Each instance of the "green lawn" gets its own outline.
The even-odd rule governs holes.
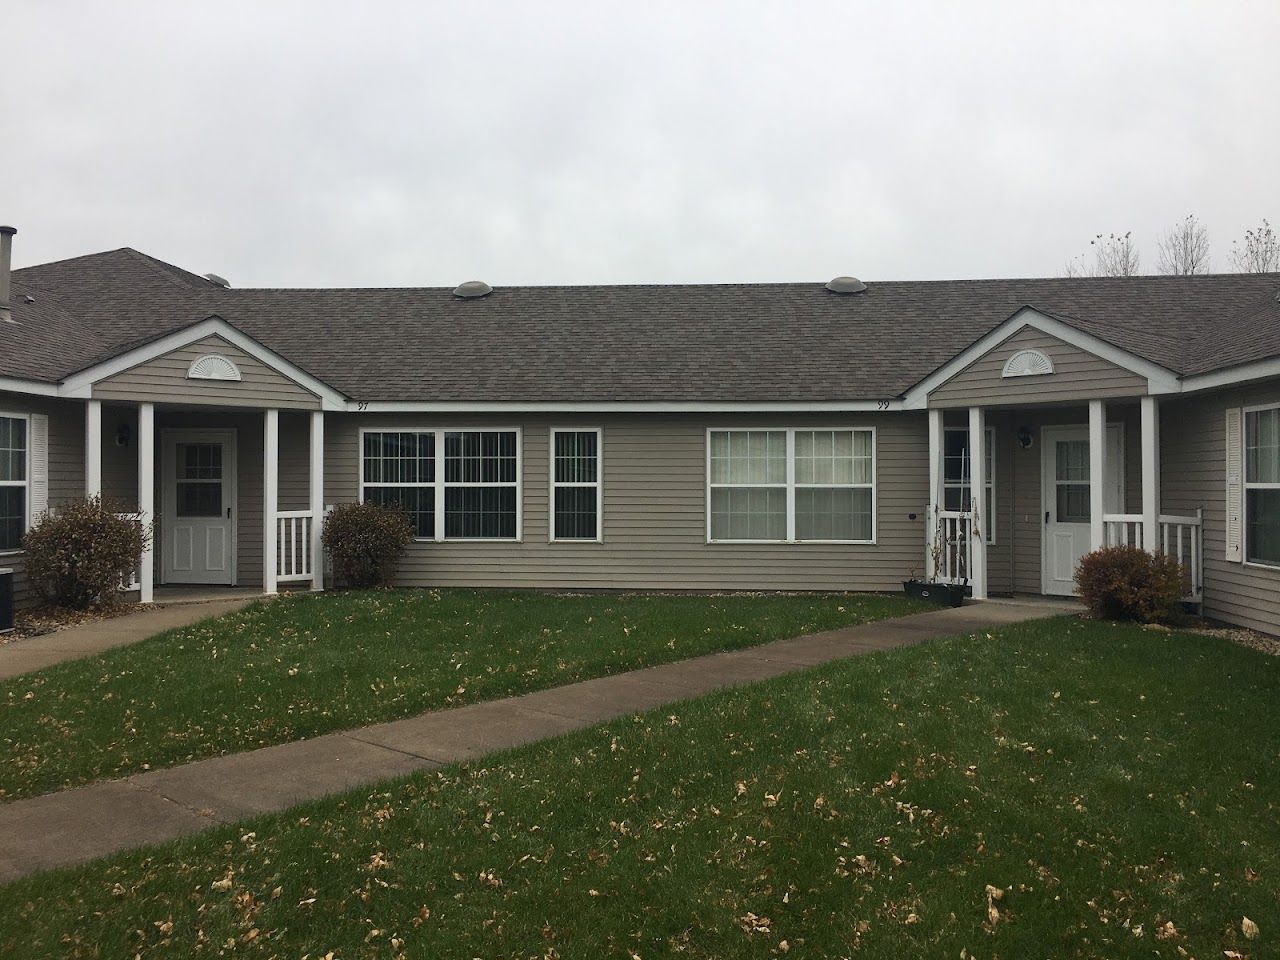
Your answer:
[[[89,781],[277,743],[464,703],[487,700],[668,661],[925,609],[901,597],[866,595],[554,595],[457,590],[341,593],[283,598],[92,658],[65,664],[0,683],[0,800],[10,800]]]
[[[0,955],[32,957],[364,957],[774,957],[1168,957],[1277,956],[1280,930],[1280,661],[1207,637],[1057,620],[850,660],[612,723],[487,759],[358,791],[158,848],[18,882],[0,897]],[[1245,915],[1261,930],[1253,941],[1240,934]]]

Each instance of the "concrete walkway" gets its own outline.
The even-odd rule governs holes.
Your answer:
[[[43,869],[77,863],[114,852],[195,833],[210,826],[273,811],[348,788],[480,756],[721,689],[762,680],[847,657],[912,645],[929,639],[983,630],[1078,610],[1068,604],[987,602],[956,609],[945,609],[794,638],[571,684],[504,700],[486,702],[226,756],[0,805],[0,883]]]
[[[245,606],[260,595],[245,595],[205,602],[179,602],[150,606],[136,612],[68,627],[44,635],[15,639],[0,645],[0,679],[6,679],[66,661],[91,656],[113,648],[134,643],[168,630],[187,626],[206,619],[233,612]]]

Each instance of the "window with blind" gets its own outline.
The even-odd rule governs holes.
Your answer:
[[[970,462],[968,429],[953,429],[944,430],[943,487],[944,509],[958,511],[970,511]],[[994,430],[986,427],[984,449],[984,479],[985,495],[983,505],[983,513],[980,519],[987,544],[995,543],[996,519]]]
[[[875,542],[874,430],[864,429],[819,429],[711,430],[708,434],[708,540],[712,542]]]
[[[26,530],[28,514],[28,418],[0,415],[0,551],[18,550]]]
[[[1244,419],[1245,471],[1244,494],[1244,536],[1245,558],[1248,562],[1280,566],[1280,406],[1245,411]]]
[[[587,429],[553,429],[551,433],[552,522],[550,538],[554,541],[601,541],[602,479],[601,461],[602,431],[597,428]]]
[[[431,431],[365,431],[362,438],[361,493],[363,500],[398,507],[408,512],[419,539],[516,540],[519,536],[519,433],[515,430],[439,430]]]

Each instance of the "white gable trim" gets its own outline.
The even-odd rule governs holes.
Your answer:
[[[93,384],[173,351],[211,336],[220,337],[270,368],[321,398],[323,410],[347,410],[347,399],[344,395],[267,348],[257,341],[238,330],[220,317],[212,316],[202,321],[166,335],[74,374],[64,380],[58,392],[60,396],[88,398]]]
[[[1280,377],[1280,356],[1268,359],[1249,363],[1226,369],[1186,377],[1182,382],[1182,388],[1184,392],[1204,390],[1235,385],[1263,379]]]
[[[903,403],[904,409],[925,409],[931,392],[1025,327],[1031,327],[1097,356],[1147,379],[1149,394],[1177,393],[1182,389],[1177,375],[1166,368],[1135,355],[1031,307],[1023,307],[1001,324],[906,392]]]

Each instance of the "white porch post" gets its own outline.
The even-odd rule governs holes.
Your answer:
[[[278,433],[278,409],[267,409],[264,414],[264,455],[263,514],[263,592],[268,595],[277,593],[277,567],[278,455],[279,450]]]
[[[310,554],[313,573],[311,590],[316,591],[324,590],[323,551],[321,539],[324,493],[324,412],[315,410],[311,415],[310,428],[310,496],[309,507],[311,514]]]
[[[978,600],[987,599],[987,563],[985,530],[989,521],[985,514],[985,425],[983,408],[977,406],[969,408],[970,509],[973,517],[970,540],[970,578],[973,599]]]
[[[926,581],[934,583],[939,573],[935,568],[933,545],[938,533],[938,511],[941,505],[943,446],[943,411],[939,409],[929,409],[928,416],[929,498],[926,513]]]
[[[1140,401],[1141,416],[1142,470],[1142,548],[1154,554],[1160,551],[1159,521],[1160,505],[1160,448],[1158,399],[1154,396],[1143,396]]]
[[[85,499],[102,495],[102,403],[98,400],[89,400],[86,404],[85,439]]]
[[[1106,460],[1106,414],[1105,401],[1092,399],[1089,403],[1090,524],[1090,551],[1103,548],[1105,541],[1104,523]]]
[[[137,453],[138,457],[138,509],[143,525],[154,524],[155,518],[154,433],[154,403],[141,403],[138,409]],[[153,526],[152,535],[143,551],[139,570],[140,602],[149,604],[153,599],[155,543],[154,538],[156,532]]]

